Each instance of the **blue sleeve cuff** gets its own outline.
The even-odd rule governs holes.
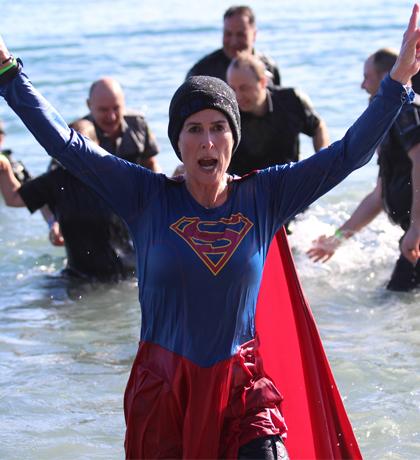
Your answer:
[[[410,86],[403,85],[395,80],[392,79],[388,73],[382,81],[379,89],[377,94],[380,96],[384,96],[387,98],[397,100],[402,104],[411,104],[414,100],[415,96],[414,92]]]

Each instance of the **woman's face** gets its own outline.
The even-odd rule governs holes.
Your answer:
[[[234,141],[232,132],[228,121],[226,117],[222,112],[212,109],[206,109],[192,115],[185,120],[184,124],[179,136],[178,145],[185,168],[187,180],[190,179],[197,181],[205,185],[210,185],[221,181],[229,165],[231,159]]]

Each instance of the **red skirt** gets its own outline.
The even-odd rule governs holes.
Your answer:
[[[258,437],[278,434],[285,437],[286,427],[280,409],[282,397],[270,378],[264,373],[256,339],[244,344],[233,357],[208,368],[197,366],[187,359],[152,343],[141,342],[125,392],[124,407],[126,426],[125,450],[127,459],[161,459],[237,458],[239,447]]]

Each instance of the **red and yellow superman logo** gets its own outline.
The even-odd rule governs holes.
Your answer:
[[[183,217],[169,227],[182,238],[183,238],[214,275],[217,275],[226,264],[232,256],[245,236],[253,225],[251,221],[245,217],[240,213],[234,214],[229,218],[223,218],[218,221],[204,221],[197,217]]]

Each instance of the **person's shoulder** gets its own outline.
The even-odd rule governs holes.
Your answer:
[[[217,49],[203,57],[193,65],[187,74],[187,78],[192,76],[201,75],[207,75],[218,76],[220,79],[220,72],[224,73],[230,61],[228,57],[224,54],[223,49]]]
[[[140,111],[129,109],[125,112],[124,116],[124,120],[130,129],[142,129],[147,126],[145,115]]]
[[[410,112],[419,111],[420,109],[420,94],[414,93],[414,98],[411,103],[402,105],[402,109],[401,112],[405,112],[406,111]]]
[[[276,86],[268,89],[272,92],[273,99],[280,101],[284,103],[305,105],[304,106],[313,108],[312,102],[310,98],[305,92],[298,88],[294,87],[280,87]]]
[[[262,169],[256,169],[251,171],[247,173],[242,176],[235,176],[233,182],[238,186],[246,188],[247,186],[252,188],[256,186],[266,185],[270,184],[272,180],[282,177],[285,171],[289,169],[295,163],[288,163],[286,164],[280,164],[272,166],[267,167]]]
[[[127,109],[124,114],[124,119],[127,120],[144,120],[145,118],[145,116],[143,112],[137,110],[131,109]]]
[[[223,49],[220,48],[212,52],[207,54],[196,62],[196,64],[192,67],[197,67],[202,65],[206,65],[212,62],[217,61],[221,59],[226,59],[226,57],[224,53],[223,54]]]
[[[269,66],[272,67],[277,68],[277,65],[274,59],[267,54],[260,51],[255,51],[255,55],[267,66],[265,67]]]
[[[66,170],[62,167],[58,167],[53,169],[50,169],[35,177],[21,184],[21,189],[25,191],[38,190],[46,187],[49,189],[52,187],[56,188],[59,187],[63,187],[66,176]]]
[[[73,121],[72,124],[77,123],[83,120],[86,120],[92,122],[94,124],[95,124],[94,120],[90,112],[84,116]]]
[[[274,101],[279,101],[283,102],[299,100],[302,93],[296,88],[292,87],[271,86],[267,88],[270,94]]]
[[[255,55],[259,58],[264,65],[272,82],[273,85],[280,85],[281,83],[281,77],[279,68],[275,61],[271,57],[266,54],[259,51],[255,51]]]
[[[396,128],[399,135],[404,137],[412,138],[415,133],[416,141],[419,136],[420,130],[420,95],[416,95],[414,101],[410,104],[404,104],[402,108],[393,125],[394,130]]]
[[[260,60],[264,65],[267,70],[272,74],[272,77],[274,85],[278,85],[281,83],[280,78],[280,71],[278,66],[276,62],[272,57],[267,54],[260,51],[255,51],[255,54]]]
[[[59,162],[55,163],[53,167],[46,171],[43,175],[44,176],[46,180],[48,180],[52,183],[63,185],[63,181],[68,181],[68,180],[72,181],[76,179],[73,175],[69,173],[67,169],[64,168]]]
[[[286,87],[274,85],[271,86],[266,89],[274,96],[277,97],[288,97],[295,96],[296,94],[296,88],[290,87]]]
[[[416,92],[414,100],[409,104],[405,104],[403,105],[399,114],[397,117],[397,121],[399,122],[407,118],[408,117],[413,116],[417,118],[419,118],[419,125],[420,123],[420,96]]]
[[[246,173],[241,176],[234,174],[233,177],[233,183],[242,186],[245,184],[251,184],[256,181],[258,176],[262,170],[258,169],[254,169]]]

